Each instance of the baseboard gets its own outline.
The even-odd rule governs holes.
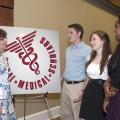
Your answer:
[[[26,120],[50,120],[51,119],[51,115],[52,115],[52,118],[55,118],[60,116],[60,106],[56,106],[56,107],[50,109],[51,113],[51,114],[50,114],[49,110],[41,111],[41,112],[30,115],[26,116],[25,119]],[[24,117],[20,118],[17,120],[24,120]]]

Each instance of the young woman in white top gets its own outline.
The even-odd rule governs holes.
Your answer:
[[[106,32],[99,30],[94,32],[93,32],[90,37],[90,43],[92,47],[93,50],[89,61],[88,62],[86,66],[86,72],[88,76],[88,80],[85,81],[85,88],[83,92],[82,102],[81,104],[80,115],[79,113],[80,120],[104,120],[103,104],[104,98],[104,91],[103,87],[104,81],[108,79],[108,73],[107,66],[108,60],[110,56],[111,52],[110,44],[110,40],[108,35]]]

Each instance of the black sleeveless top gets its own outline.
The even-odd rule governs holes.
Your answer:
[[[120,89],[120,43],[119,43],[116,48],[115,52],[114,53],[110,59],[108,65],[108,73],[111,79],[111,85],[116,88]]]

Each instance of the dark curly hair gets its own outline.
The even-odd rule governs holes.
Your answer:
[[[4,38],[2,39],[6,38],[7,34],[5,30],[1,29],[0,30],[0,38]]]

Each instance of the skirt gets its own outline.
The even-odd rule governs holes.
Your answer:
[[[108,108],[108,112],[106,116],[106,120],[120,120],[120,89],[116,96],[114,96],[111,100]]]
[[[97,79],[93,80],[93,79],[89,81],[84,91],[81,105],[79,117],[82,118],[84,118],[86,120],[103,120],[105,119],[105,115],[103,111],[104,94],[104,89],[103,87],[104,81],[100,79]]]

